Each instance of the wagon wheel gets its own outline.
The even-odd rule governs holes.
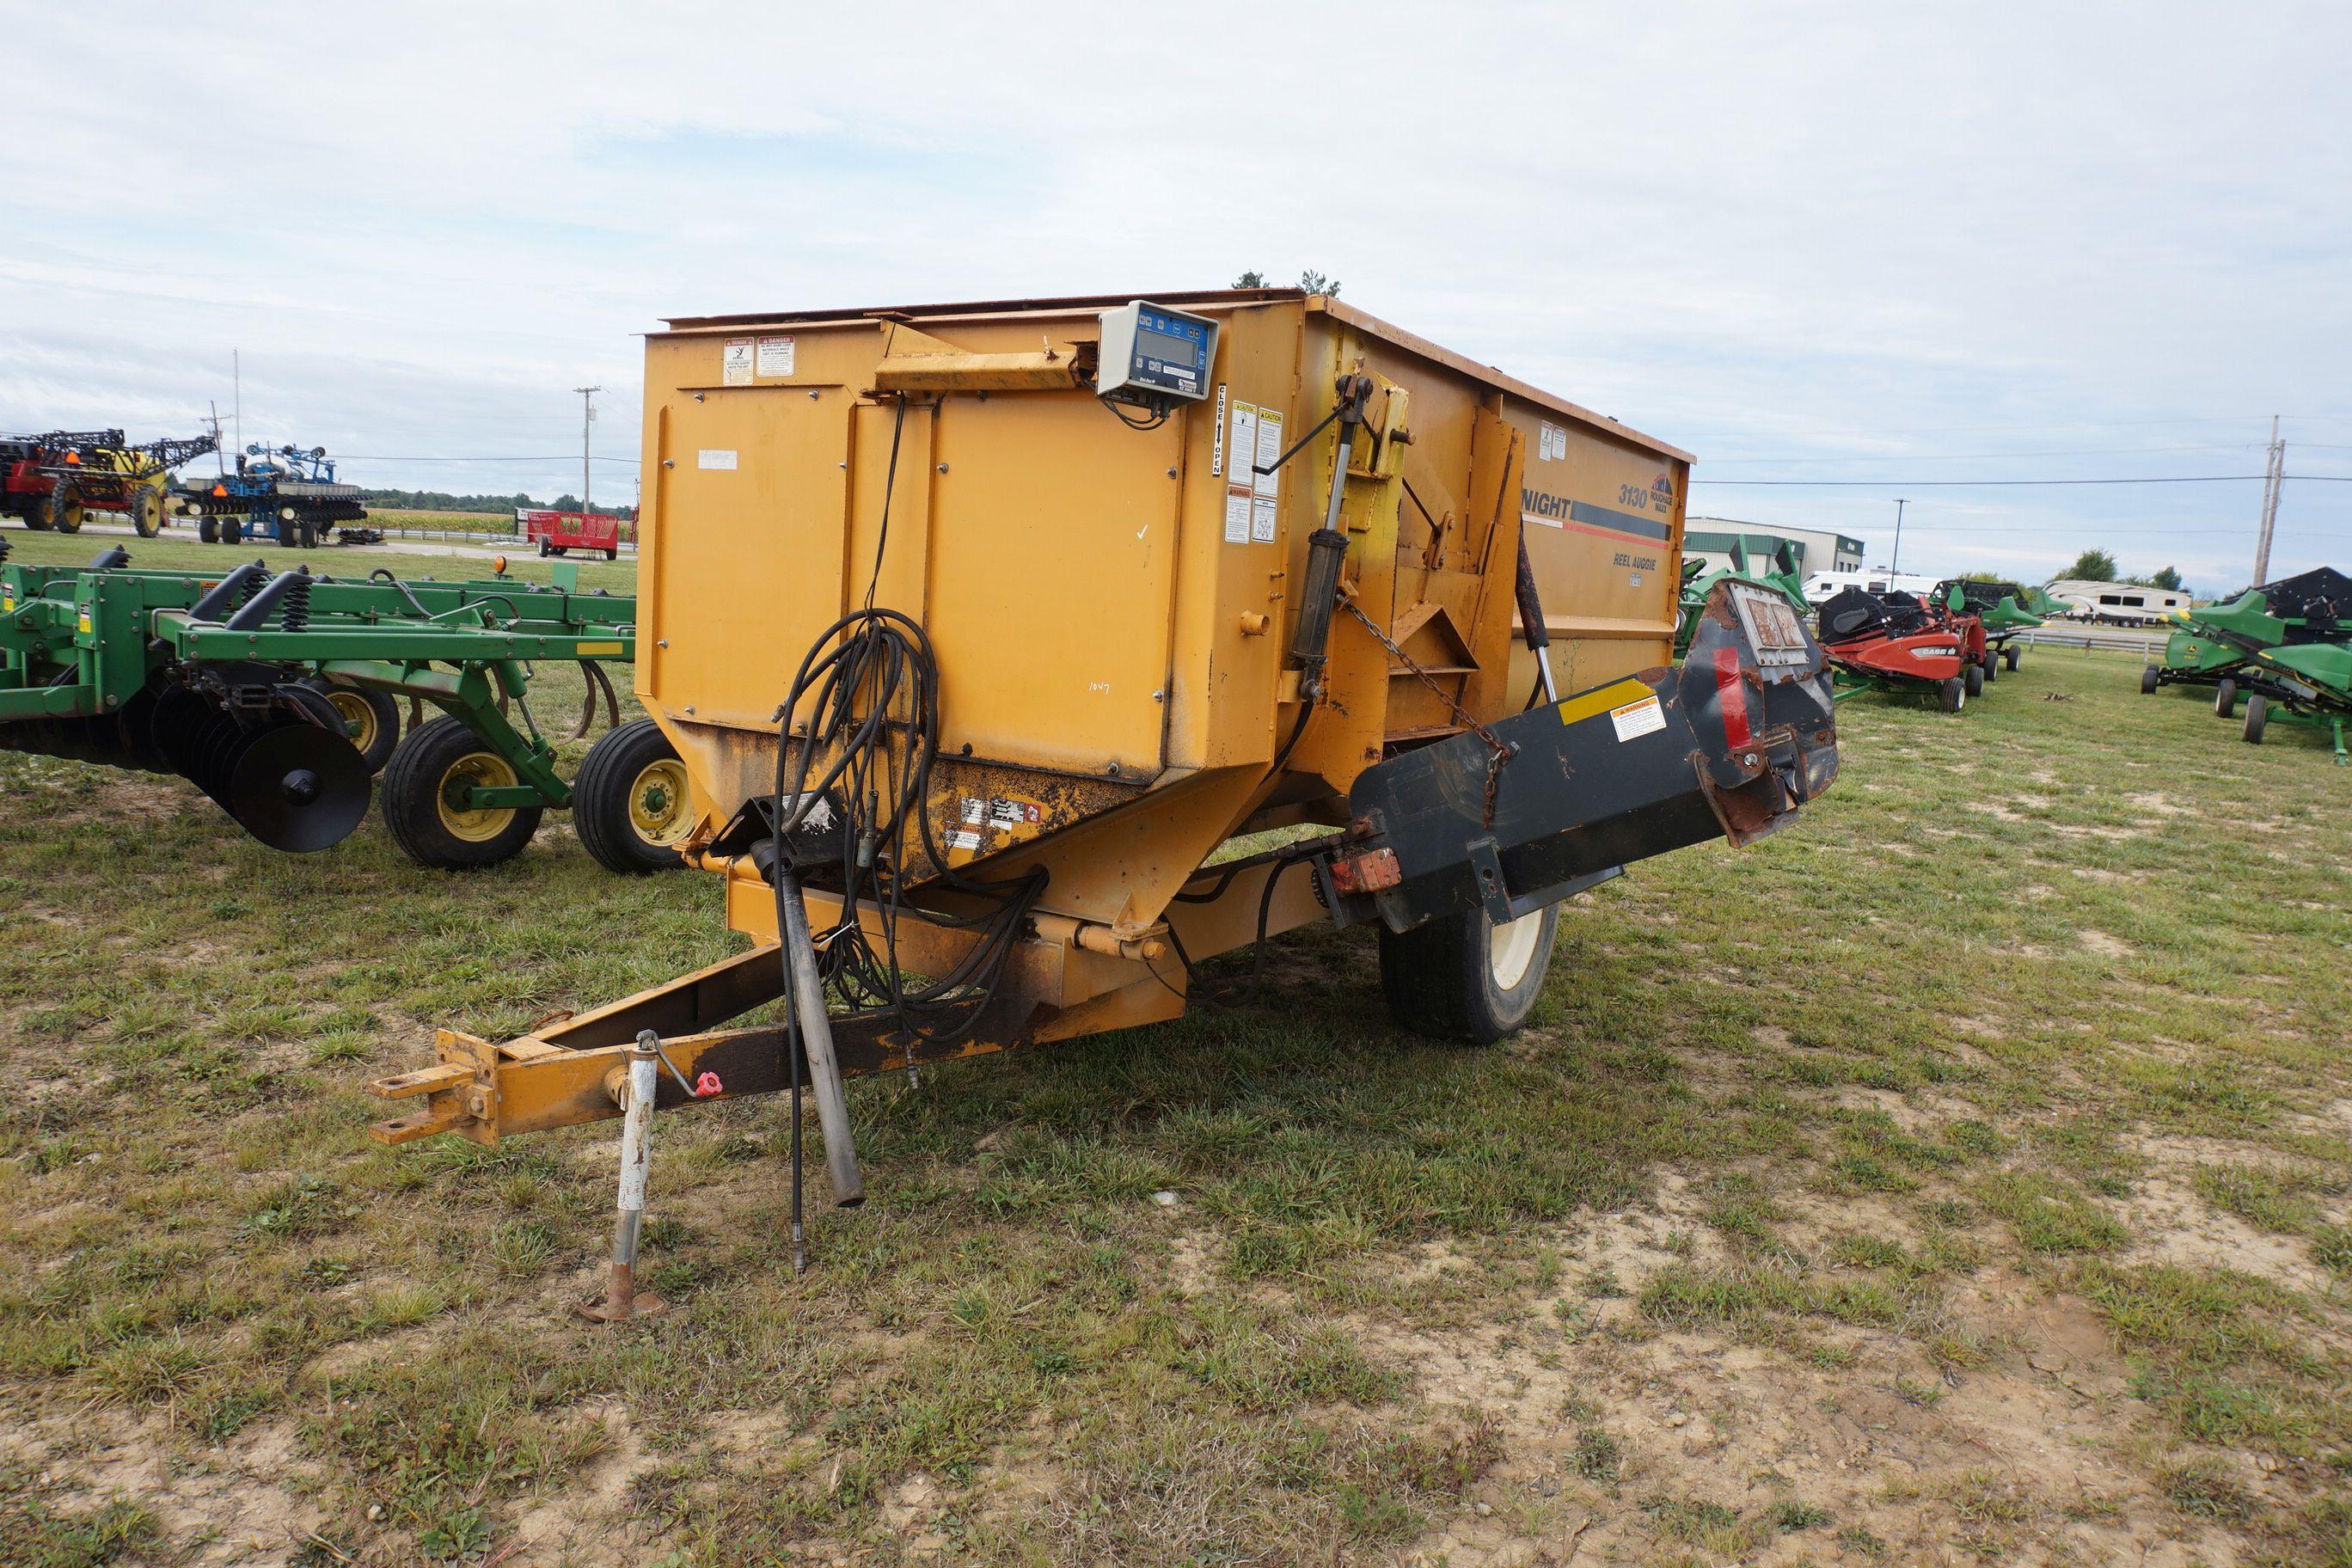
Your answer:
[[[563,738],[570,742],[584,738],[593,728],[597,710],[600,689],[603,698],[608,729],[618,729],[619,723],[616,692],[600,661],[583,659],[578,661],[588,686],[578,721]]]

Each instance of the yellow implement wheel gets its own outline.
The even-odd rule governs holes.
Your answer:
[[[684,762],[673,757],[651,763],[643,768],[631,783],[628,798],[631,825],[640,837],[652,844],[672,846],[684,839],[696,823],[688,789]]]
[[[375,710],[357,691],[337,687],[327,693],[329,700],[342,719],[354,746],[364,753],[375,744],[380,737],[380,727]]]
[[[461,756],[445,767],[435,793],[442,826],[455,837],[469,843],[485,843],[494,839],[511,824],[516,807],[469,807],[460,804],[473,788],[514,786],[519,781],[513,767],[492,753],[482,752]]]
[[[484,748],[480,739],[461,720],[445,716],[415,728],[402,741],[382,775],[382,815],[397,845],[414,860],[429,867],[454,868],[494,864],[517,855],[538,829],[542,815],[541,805],[472,807],[465,804],[468,793],[478,787],[509,787],[520,783],[513,765]]]
[[[398,702],[383,691],[343,685],[317,677],[306,683],[322,694],[342,721],[352,743],[362,754],[372,775],[381,771],[388,762],[399,740],[401,730]]]
[[[584,848],[602,865],[618,874],[634,875],[682,867],[678,847],[689,840],[700,819],[689,786],[686,765],[653,720],[636,720],[607,731],[591,748],[573,783],[573,822]]]

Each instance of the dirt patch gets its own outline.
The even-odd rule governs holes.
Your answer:
[[[608,1448],[595,1462],[572,1476],[518,1519],[514,1537],[522,1562],[627,1561],[637,1549],[649,1548],[660,1531],[657,1521],[649,1529],[630,1504],[631,1487],[653,1462],[623,1400],[618,1396],[590,1401],[581,1410],[603,1422]]]
[[[302,1460],[290,1420],[260,1423],[219,1447],[200,1447],[175,1434],[165,1417],[84,1411],[69,1420],[22,1416],[0,1428],[0,1456],[33,1469],[61,1511],[80,1513],[117,1495],[132,1497],[153,1515],[162,1534],[183,1549],[169,1560],[184,1568],[290,1561],[304,1541],[320,1526],[325,1514],[306,1496],[324,1483],[317,1465]]]
[[[2125,1397],[2105,1338],[2085,1307],[2000,1273],[1957,1292],[1956,1311],[2014,1340],[2019,1349],[1976,1373],[1939,1372],[1896,1335],[1866,1331],[1834,1335],[1844,1361],[1826,1369],[1774,1348],[1733,1343],[1708,1333],[1589,1333],[1549,1358],[1534,1358],[1504,1330],[1433,1338],[1391,1334],[1381,1348],[1414,1370],[1414,1395],[1433,1408],[1478,1407],[1502,1426],[1501,1460],[1404,1560],[1436,1564],[1647,1561],[1696,1542],[1696,1561],[1765,1563],[1840,1559],[1840,1542],[1874,1542],[1894,1561],[1941,1561],[1956,1543],[1977,1555],[2011,1563],[2233,1563],[2240,1559],[2230,1540],[2177,1527],[2123,1450],[2145,1437],[2145,1411]],[[1620,1232],[1596,1235],[1587,1251],[1636,1269],[1643,1253]],[[1954,1531],[1954,1500],[1983,1518]]]
[[[2294,1289],[2326,1291],[2331,1280],[2327,1271],[2312,1261],[2307,1246],[2300,1240],[2264,1232],[2208,1204],[2185,1184],[2159,1174],[2137,1183],[2126,1213],[2138,1238],[2125,1255],[2128,1261],[2170,1263],[2201,1268],[2223,1268],[2263,1277]]]

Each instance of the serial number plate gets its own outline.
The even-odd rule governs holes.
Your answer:
[[[1760,667],[1778,668],[1809,664],[1811,660],[1811,644],[1800,616],[1787,601],[1777,594],[1736,584],[1728,584],[1744,629]]]

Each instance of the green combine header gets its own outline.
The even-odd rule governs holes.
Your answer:
[[[2248,667],[2269,650],[2352,643],[2352,577],[2330,568],[2322,568],[2252,588],[2208,606],[2172,612],[2173,627],[2159,662],[2145,667],[2140,679],[2143,695],[2170,685],[2216,687],[2215,710],[2221,717],[2233,717],[2238,697],[2249,688]]]
[[[2197,625],[2209,637],[2240,656],[2218,681],[2217,711],[2226,716],[2236,694],[2247,695],[2242,739],[2259,745],[2273,718],[2320,729],[2331,737],[2335,762],[2347,763],[2346,721],[2352,716],[2352,580],[2326,569],[2265,589],[2249,590],[2226,605],[2207,606],[2195,612]]]

